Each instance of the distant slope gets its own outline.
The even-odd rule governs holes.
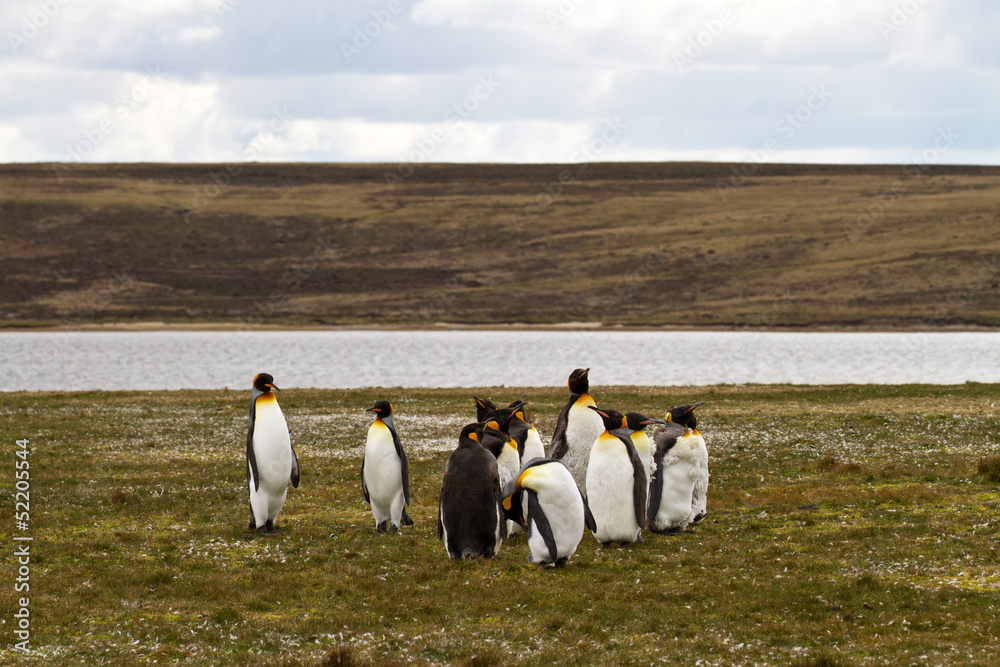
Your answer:
[[[234,165],[114,164],[108,165],[0,165],[0,321],[6,326],[74,326],[88,323],[160,321],[173,324],[308,325],[552,324],[578,322],[643,326],[913,328],[1000,326],[1000,168],[795,165],[736,165],[701,163],[600,163],[576,165],[413,165],[296,164]]]

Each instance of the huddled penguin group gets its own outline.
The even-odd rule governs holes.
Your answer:
[[[643,529],[662,534],[681,533],[707,516],[708,454],[694,411],[705,402],[671,407],[661,419],[599,406],[590,393],[589,368],[573,370],[568,379],[569,399],[560,412],[547,453],[539,431],[526,416],[524,396],[499,409],[490,399],[475,397],[476,421],[462,428],[457,446],[446,462],[438,503],[437,534],[450,558],[464,560],[495,556],[502,543],[521,532],[526,532],[530,563],[562,568],[573,555],[588,528],[601,545],[641,543]],[[279,391],[270,375],[263,372],[254,377],[247,442],[247,479],[252,519],[249,527],[267,535],[277,530],[273,524],[285,501],[288,485],[299,487],[299,467],[284,418],[272,390]],[[413,523],[406,510],[410,497],[407,457],[393,420],[393,405],[385,399],[364,410],[376,414],[367,433],[361,464],[361,492],[374,517],[377,532],[395,532]],[[657,426],[651,439],[644,429]]]

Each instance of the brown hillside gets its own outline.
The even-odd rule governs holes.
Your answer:
[[[415,164],[412,174],[398,165],[256,164],[236,165],[115,164],[105,165],[0,165],[0,322],[7,326],[53,326],[160,321],[170,324],[423,326],[435,323],[495,325],[579,322],[644,326],[911,328],[1000,326],[1000,168],[669,163],[602,163],[574,165]]]

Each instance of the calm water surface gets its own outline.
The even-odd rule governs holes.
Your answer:
[[[338,331],[228,332],[160,332],[0,332],[1,390],[126,390],[247,388],[256,372],[271,372],[280,387],[348,388],[374,386],[446,387],[469,386],[562,386],[573,367],[590,367],[594,385],[708,385],[722,383],[927,383],[1000,382],[1000,333],[796,333],[740,332]]]

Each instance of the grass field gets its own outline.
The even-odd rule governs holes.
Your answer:
[[[1000,650],[1000,477],[990,464],[1000,452],[999,385],[904,386],[633,388],[594,388],[599,405],[659,414],[673,404],[706,399],[699,425],[709,444],[712,469],[708,519],[680,537],[651,536],[629,548],[601,548],[588,533],[567,569],[543,572],[527,563],[524,539],[504,545],[494,560],[453,564],[435,537],[436,502],[445,461],[461,427],[473,416],[471,392],[506,401],[526,391],[534,419],[547,438],[566,394],[564,389],[370,390],[344,391],[287,389],[279,396],[302,467],[302,485],[290,495],[278,522],[284,534],[266,538],[248,535],[243,455],[249,391],[0,394],[0,430],[6,459],[0,481],[7,503],[12,503],[16,439],[30,438],[31,548],[30,596],[32,664],[442,664],[788,664],[807,665],[934,664],[993,665]],[[377,535],[359,486],[360,455],[369,418],[362,412],[377,398],[390,398],[397,408],[396,424],[409,456],[415,525],[398,535]],[[11,664],[15,563],[5,555],[0,596],[4,622],[0,661]],[[10,555],[14,519],[5,506],[0,534]]]
[[[421,165],[401,183],[385,182],[397,165],[279,164],[207,165],[0,165],[0,327],[80,327],[93,324],[159,322],[171,325],[378,326],[483,325],[581,323],[591,326],[919,328],[1000,326],[1000,168],[947,166],[734,165],[706,163],[585,163],[574,165]]]

